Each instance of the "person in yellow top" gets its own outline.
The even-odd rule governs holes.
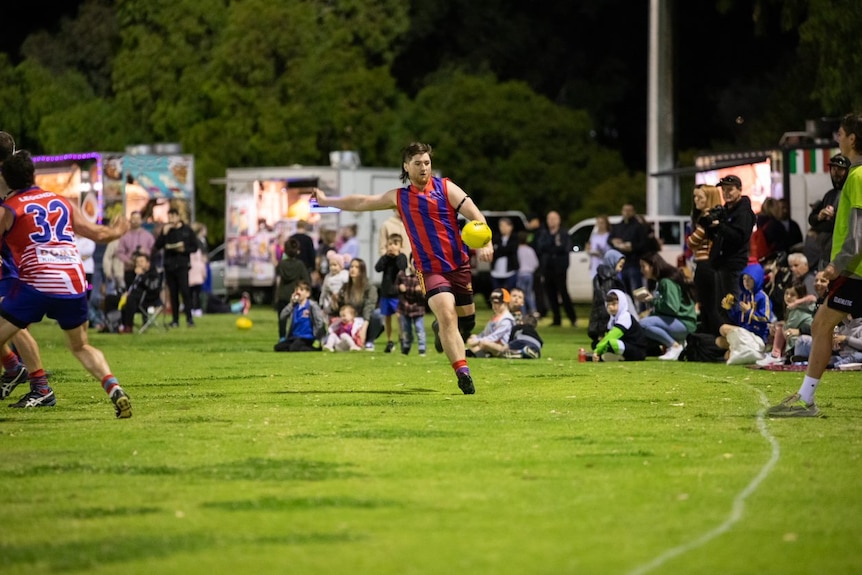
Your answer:
[[[830,262],[823,270],[823,276],[831,282],[824,304],[817,309],[811,328],[812,344],[807,371],[799,391],[787,397],[779,404],[769,408],[767,414],[774,417],[819,417],[821,413],[814,400],[814,395],[831,356],[833,330],[848,314],[854,318],[862,317],[862,168],[862,114],[850,113],[842,119],[837,135],[837,141],[841,151],[851,162],[850,171],[841,194],[836,213]]]

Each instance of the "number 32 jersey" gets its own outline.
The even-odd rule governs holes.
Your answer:
[[[77,297],[86,292],[87,284],[86,277],[72,227],[72,209],[68,200],[52,192],[33,187],[7,198],[3,205],[14,213],[14,223],[4,236],[5,247],[9,252],[20,280],[41,292],[57,296]]]

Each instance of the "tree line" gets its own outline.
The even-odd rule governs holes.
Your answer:
[[[515,209],[539,214],[557,208],[570,222],[619,208],[627,200],[644,209],[645,173],[628,168],[607,132],[614,123],[612,106],[628,81],[621,54],[640,46],[607,46],[602,52],[571,39],[597,25],[599,9],[626,9],[625,0],[593,0],[538,8],[504,1],[435,0],[404,2],[383,0],[85,0],[74,19],[64,20],[58,32],[30,34],[18,54],[0,54],[0,126],[37,154],[121,150],[133,143],[180,142],[185,152],[195,154],[197,213],[218,240],[224,217],[224,188],[209,184],[229,167],[326,164],[331,150],[358,149],[364,165],[397,167],[402,146],[416,138],[434,145],[436,166],[459,182],[485,209]],[[772,14],[785,29],[799,29],[799,58],[785,65],[809,83],[774,97],[783,99],[762,130],[771,130],[813,104],[827,110],[847,111],[861,100],[860,78],[842,71],[859,68],[861,55],[849,49],[860,19],[849,0],[756,1],[754,14]],[[618,33],[648,26],[641,6],[631,19],[620,19]],[[738,4],[732,0],[722,0],[718,7]],[[748,142],[765,137],[753,131]]]

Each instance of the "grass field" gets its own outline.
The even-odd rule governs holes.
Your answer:
[[[798,388],[801,374],[754,371],[738,367],[684,363],[578,364],[576,350],[587,342],[584,330],[543,328],[547,341],[544,357],[538,361],[471,360],[478,394],[463,397],[444,357],[374,353],[277,355],[271,351],[276,331],[274,311],[254,309],[254,329],[240,333],[231,315],[201,317],[197,329],[155,330],[140,336],[92,335],[133,400],[134,418],[115,421],[110,401],[64,348],[62,333],[51,321],[33,327],[58,398],[57,408],[0,411],[0,483],[5,500],[0,512],[0,573],[233,573],[359,574],[778,573],[862,573],[862,495],[859,488],[862,471],[862,377],[857,373],[828,373],[818,397],[826,418],[814,420],[767,420],[761,410]]]

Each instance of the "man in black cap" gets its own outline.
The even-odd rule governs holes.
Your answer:
[[[738,300],[740,288],[740,276],[748,261],[751,235],[755,222],[755,216],[748,197],[742,195],[742,181],[737,175],[729,175],[720,179],[716,186],[721,188],[725,204],[721,210],[711,210],[704,215],[699,222],[707,231],[709,238],[713,243],[710,253],[710,260],[716,272],[717,286],[719,297],[723,297],[730,292]]]
[[[820,270],[828,264],[831,251],[835,215],[843,187],[849,173],[850,161],[847,157],[839,153],[831,158],[829,164],[833,188],[828,191],[821,200],[811,205],[812,210],[808,219],[808,223],[817,235],[817,241],[819,260],[809,262],[811,269]]]

